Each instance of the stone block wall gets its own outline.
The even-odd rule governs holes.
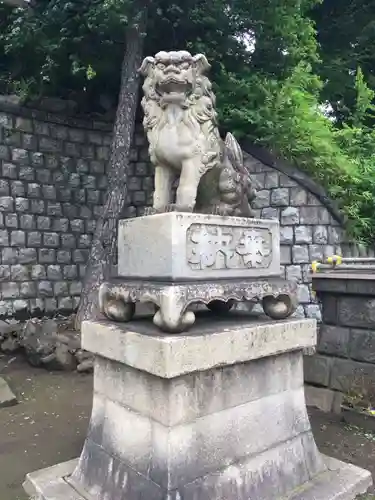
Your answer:
[[[305,379],[308,383],[348,394],[357,395],[364,391],[375,404],[375,274],[341,273],[337,271],[333,273],[320,273],[313,278],[313,287],[322,305],[322,323],[320,328],[317,349],[317,355],[305,358]]]
[[[343,245],[347,254],[346,236],[341,224],[341,218],[334,206],[325,196],[324,191],[301,172],[273,159],[266,152],[255,149],[250,146],[245,154],[245,163],[252,176],[258,191],[254,206],[257,217],[273,219],[278,219],[280,223],[281,262],[285,278],[298,281],[298,296],[300,304],[295,315],[299,317],[309,317],[321,320],[320,307],[314,294],[312,293],[310,267],[311,261],[320,260],[331,255],[343,253]]]
[[[52,314],[58,311],[72,311],[77,307],[81,291],[81,283],[98,217],[105,199],[107,184],[106,170],[110,152],[112,123],[80,120],[0,102],[0,317],[34,314]],[[129,204],[125,216],[134,216],[140,213],[151,198],[153,183],[143,135],[136,135],[132,152],[131,174],[129,181]]]
[[[79,119],[60,114],[27,108],[0,99],[0,317],[24,313],[40,314],[76,309],[79,300],[82,278],[97,220],[104,202],[107,183],[106,171],[110,150],[112,123],[90,119]],[[320,308],[312,293],[308,264],[331,254],[344,252],[343,245],[345,238],[340,216],[322,189],[300,172],[276,161],[264,151],[244,144],[245,160],[259,192],[255,207],[257,216],[264,218],[279,218],[281,226],[281,256],[285,278],[298,280],[300,305],[296,315],[320,318]],[[131,169],[128,188],[128,205],[124,217],[141,215],[145,206],[151,205],[153,186],[153,172],[148,158],[147,145],[143,132],[137,130],[131,155]]]

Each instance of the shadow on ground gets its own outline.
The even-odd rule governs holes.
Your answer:
[[[16,358],[0,357],[0,374],[5,377],[20,402],[16,407],[0,409],[0,500],[28,500],[23,492],[22,485],[26,473],[76,457],[80,454],[86,432],[91,410],[92,392],[92,376],[75,373],[49,373],[45,370],[29,367],[20,354]],[[316,440],[320,450],[326,454],[371,470],[375,478],[375,436],[347,426],[336,417],[331,417],[316,411],[311,411],[311,420]]]

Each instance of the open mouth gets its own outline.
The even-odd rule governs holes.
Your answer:
[[[161,95],[164,94],[187,94],[191,92],[192,86],[190,82],[180,80],[174,77],[169,77],[158,83],[156,87],[157,92]]]

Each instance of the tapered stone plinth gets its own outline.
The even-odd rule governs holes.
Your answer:
[[[365,492],[371,483],[371,475],[366,471],[322,456],[316,448],[305,406],[303,379],[302,350],[316,344],[316,325],[314,320],[264,321],[234,314],[226,319],[214,321],[200,317],[190,334],[175,336],[163,334],[148,322],[137,321],[123,325],[106,322],[88,322],[83,325],[83,347],[96,354],[93,409],[86,441],[80,459],[29,475],[25,483],[25,490],[39,500],[271,500],[279,499],[310,500],[354,499],[357,494]]]

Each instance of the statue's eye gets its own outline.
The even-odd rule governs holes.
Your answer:
[[[184,62],[181,64],[181,68],[184,69],[188,69],[190,65],[188,62]]]
[[[165,69],[165,65],[162,63],[158,63],[157,66],[158,69],[163,70]]]

